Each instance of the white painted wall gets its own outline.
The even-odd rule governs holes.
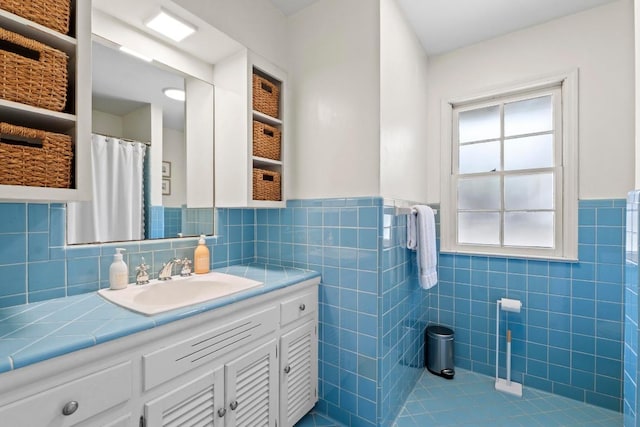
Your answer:
[[[379,0],[322,0],[288,18],[289,75],[293,106],[287,119],[293,123],[289,140],[291,150],[287,154],[291,177],[290,198],[313,198],[367,196],[379,194],[380,168],[380,9]]]
[[[153,110],[160,108],[150,104],[146,104],[146,105],[124,116],[123,117],[123,137],[142,142],[158,142],[153,140],[153,126],[162,126],[162,120],[158,123],[154,123]],[[161,139],[158,140],[161,144]]]
[[[247,81],[249,70],[247,51],[242,51],[214,65],[215,95],[215,184],[215,207],[230,207],[245,206],[250,196],[247,180],[249,176],[249,153],[247,141],[248,135],[248,85]]]
[[[428,155],[427,148],[427,86],[428,78],[426,54],[415,34],[408,24],[397,4],[396,0],[385,0],[380,2],[380,192],[383,197],[411,201],[427,201],[427,173],[426,160]]]
[[[634,189],[640,189],[640,135],[638,135],[638,130],[640,130],[640,0],[634,0],[634,19],[635,41],[635,131],[635,184]]]
[[[213,114],[214,96],[214,88],[210,84],[194,78],[185,78],[186,102],[185,126],[186,154],[186,163],[188,167],[186,171],[186,203],[188,208],[202,208],[213,207],[214,199],[214,172],[212,167],[214,156],[214,118]]]
[[[248,48],[280,66],[286,68],[286,46],[287,42],[286,17],[268,0],[209,0],[205,1],[199,0],[175,0],[176,3],[198,16]]]
[[[580,199],[603,198],[623,198],[634,185],[634,38],[632,0],[622,0],[610,4],[497,38],[429,59],[428,153],[425,166],[428,171],[428,202],[440,202],[440,108],[442,100],[469,95],[494,87],[534,78],[579,67],[579,195]]]
[[[92,132],[104,135],[118,137],[123,137],[123,128],[122,117],[100,111],[94,109],[92,112]]]
[[[171,183],[171,195],[163,195],[163,207],[180,207],[186,203],[186,156],[185,137],[184,132],[168,128],[163,128],[163,160],[171,162],[171,177],[169,178]]]

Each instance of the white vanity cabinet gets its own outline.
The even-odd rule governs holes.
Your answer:
[[[125,362],[114,366],[102,367],[89,374],[80,376],[58,385],[37,387],[37,385],[31,388],[26,396],[16,401],[0,407],[0,424],[15,427],[29,427],[54,425],[58,427],[80,425],[104,425],[104,417],[99,424],[94,424],[91,418],[129,400],[132,394],[132,362]]]
[[[154,427],[213,425],[223,427],[292,426],[317,402],[317,331],[318,277],[197,315],[0,375],[0,425],[25,426]],[[77,409],[68,415],[61,414],[65,407]]]
[[[317,350],[317,325],[312,319],[303,325],[283,335],[280,340],[281,357],[280,366],[281,377],[280,382],[280,418],[282,426],[292,426],[303,416],[312,409],[317,400],[317,381],[318,377]]]
[[[63,201],[86,200],[90,199],[90,167],[89,163],[91,120],[91,0],[71,0],[70,34],[66,35],[4,10],[0,8],[0,27],[33,40],[43,43],[67,54],[68,62],[67,102],[63,111],[59,112],[7,100],[0,98],[0,121],[24,127],[70,135],[73,147],[73,164],[75,168],[72,172],[73,179],[72,188],[51,188],[0,184],[0,200],[48,201]]]

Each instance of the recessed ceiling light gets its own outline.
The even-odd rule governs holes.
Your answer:
[[[168,97],[174,100],[180,101],[184,102],[186,98],[185,91],[181,89],[173,88],[165,88],[164,90],[163,88],[163,93]]]
[[[181,41],[196,31],[195,27],[169,14],[162,9],[157,15],[149,20],[145,25],[155,31],[177,42]]]
[[[147,62],[152,62],[153,59],[136,51],[131,49],[124,46],[119,46],[119,50],[125,53],[133,56]]]

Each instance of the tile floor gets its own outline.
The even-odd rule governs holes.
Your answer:
[[[493,378],[457,368],[455,379],[450,381],[433,375],[425,370],[392,427],[442,427],[446,426],[465,427],[529,426],[544,427],[564,426],[587,427],[619,427],[623,425],[623,414],[526,387],[521,398],[495,391]],[[340,427],[340,424],[312,412],[298,423],[295,427]]]

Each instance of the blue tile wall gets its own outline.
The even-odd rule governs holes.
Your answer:
[[[415,267],[415,255],[406,249],[406,218],[394,216],[393,206],[383,206],[382,198],[353,198],[349,199],[290,200],[285,209],[257,209],[256,214],[256,261],[318,270],[322,273],[319,320],[320,326],[319,372],[320,400],[316,409],[347,426],[388,426],[395,417],[422,371],[424,350],[422,337],[428,313],[428,292],[419,289]]]
[[[116,246],[125,248],[125,261],[129,267],[131,283],[135,280],[135,266],[141,263],[143,257],[151,267],[152,276],[156,274],[163,262],[175,257],[192,257],[197,242],[197,238],[190,238],[65,246],[66,213],[64,204],[40,204],[0,203],[0,274],[3,278],[0,288],[0,307],[5,307],[94,291],[108,286],[109,269]],[[253,210],[240,210],[218,209],[216,225],[219,238],[207,237],[207,244],[212,255],[211,264],[212,268],[253,261],[255,257],[254,249],[255,215]],[[205,213],[196,219],[211,223],[210,215]]]
[[[419,287],[416,259],[416,253],[406,249],[406,231],[407,215],[396,216],[394,206],[383,206],[382,273],[381,286],[378,293],[382,303],[378,349],[380,356],[378,360],[380,376],[379,393],[379,425],[386,426],[391,425],[422,374],[424,367],[424,333],[428,321],[430,292],[424,290]]]
[[[639,218],[640,206],[640,191],[633,191],[628,194],[627,203],[625,263],[625,307],[624,330],[624,375],[623,379],[624,387],[624,427],[634,427],[640,424],[638,417],[638,367],[638,297],[639,275],[638,263],[640,222]]]
[[[148,232],[147,236],[151,239],[165,238],[165,208],[162,206],[151,206],[149,209],[150,211],[148,216],[149,220],[148,228]]]
[[[444,254],[439,255],[440,284],[431,291],[430,320],[453,328],[455,332],[455,362],[457,366],[490,375],[495,375],[495,301],[503,296],[523,301],[522,313],[501,313],[501,337],[507,327],[513,332],[512,357],[513,378],[526,386],[540,389],[608,408],[621,411],[623,378],[624,248],[625,200],[589,200],[579,202],[579,262],[571,263],[540,260]],[[501,347],[501,375],[504,376],[504,343]]]
[[[182,208],[176,208],[164,207],[164,236],[167,238],[173,238],[178,237],[178,233],[182,233]]]
[[[182,207],[182,231],[185,236],[190,236],[203,234],[207,235],[213,233],[214,227],[214,209],[208,208],[192,208]]]

